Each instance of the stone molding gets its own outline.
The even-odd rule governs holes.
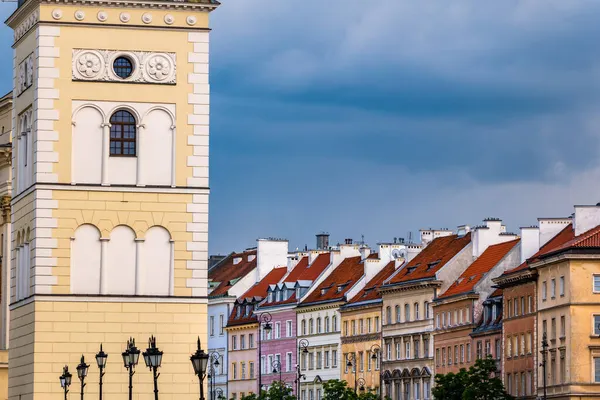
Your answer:
[[[35,54],[31,53],[19,64],[18,69],[17,79],[18,79],[16,87],[17,95],[18,96],[30,87],[32,86],[33,82],[34,59],[34,55]]]
[[[176,54],[169,52],[155,52],[85,49],[73,49],[72,62],[72,80],[77,81],[122,82],[139,83],[166,84],[176,84]],[[124,56],[130,59],[133,64],[133,72],[131,76],[124,79],[116,75],[113,70],[112,65],[115,59],[120,56]]]

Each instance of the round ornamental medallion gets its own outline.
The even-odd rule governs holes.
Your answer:
[[[125,23],[129,22],[130,20],[130,14],[125,12],[120,14],[120,20]]]
[[[175,20],[175,18],[170,14],[166,14],[164,18],[164,22],[169,25],[173,24]]]
[[[56,20],[58,20],[62,18],[63,14],[62,10],[58,9],[54,9],[52,12],[52,17]]]
[[[103,62],[100,56],[92,52],[87,52],[80,54],[76,62],[77,63],[76,67],[78,72],[84,77],[90,79],[95,78],[99,75],[103,68]]]
[[[161,55],[156,55],[151,57],[146,64],[146,71],[151,78],[157,81],[162,81],[168,78],[172,72],[173,68],[171,61],[165,56]]]
[[[144,13],[142,16],[142,21],[147,24],[151,23],[152,21],[152,15],[149,13]]]
[[[186,19],[187,24],[191,26],[195,25],[197,21],[197,18],[195,16],[191,15],[192,16],[188,16]]]
[[[99,11],[97,15],[97,19],[101,22],[105,22],[108,18],[108,14],[104,11]]]
[[[77,10],[74,15],[75,19],[79,21],[82,21],[85,17],[85,13],[81,10]]]

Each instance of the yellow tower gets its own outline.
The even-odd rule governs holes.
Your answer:
[[[89,398],[98,398],[98,372],[94,358],[101,344],[109,356],[103,386],[104,397],[114,400],[127,399],[128,376],[120,356],[130,336],[143,351],[150,335],[156,335],[158,347],[165,353],[159,381],[160,400],[198,399],[198,385],[188,356],[194,352],[198,335],[206,346],[207,280],[209,100],[209,13],[219,5],[215,0],[89,0],[82,2],[35,0],[20,0],[17,9],[6,23],[14,30],[13,157],[10,326],[9,333],[9,400],[61,399],[63,395],[58,379],[65,364],[74,375],[71,392],[80,391],[75,368],[83,354],[91,365],[85,390]],[[152,397],[152,376],[141,359],[133,379],[134,400]]]

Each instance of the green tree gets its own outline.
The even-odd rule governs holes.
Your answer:
[[[374,391],[369,390],[365,390],[359,392],[358,400],[379,400],[380,398],[378,394]]]
[[[323,383],[324,393],[323,400],[357,400],[358,396],[356,394],[353,389],[349,388],[346,381],[342,381],[335,379]]]
[[[462,400],[464,391],[468,380],[468,372],[463,368],[458,373],[438,374],[435,377],[435,385],[431,392],[435,400]]]
[[[296,400],[296,397],[292,393],[292,388],[288,386],[284,383],[279,381],[274,381],[269,388],[267,392],[263,391],[263,396],[270,400]]]
[[[463,400],[508,400],[513,398],[507,394],[501,381],[497,376],[497,372],[496,361],[489,355],[486,359],[477,359],[475,365],[470,367],[467,380],[467,385],[463,394]]]

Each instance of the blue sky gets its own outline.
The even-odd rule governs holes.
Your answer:
[[[332,233],[332,242],[363,235],[368,243],[402,237],[423,227],[455,227],[461,224],[475,224],[490,216],[503,218],[511,230],[534,223],[539,216],[569,216],[574,203],[594,204],[600,201],[600,112],[600,3],[593,0],[430,1],[425,3],[400,0],[319,0],[223,0],[220,8],[212,14],[211,61],[211,178],[210,253],[225,253],[251,246],[259,236],[288,237],[291,248],[314,245],[314,233],[324,230]],[[6,51],[0,66],[3,90],[10,90],[10,31],[3,27],[0,38]],[[6,17],[14,6],[5,3],[0,6]]]

